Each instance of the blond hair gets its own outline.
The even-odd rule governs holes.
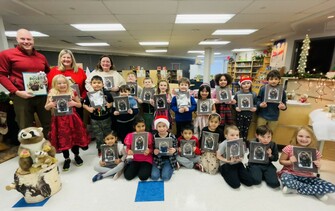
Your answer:
[[[61,57],[66,54],[69,54],[72,60],[72,64],[71,67],[76,74],[78,71],[78,67],[75,59],[73,54],[70,50],[66,49],[64,49],[60,51],[58,58],[58,69],[61,71],[65,71],[66,69],[61,60]]]
[[[74,93],[71,87],[70,81],[63,75],[61,74],[59,74],[55,76],[52,80],[52,87],[49,92],[49,96],[56,96],[60,94],[59,90],[55,87],[57,87],[57,83],[58,79],[64,79],[66,81],[67,85],[67,89],[65,94],[70,94],[68,95],[74,96]]]
[[[308,134],[309,132],[309,134],[311,138],[311,142],[307,147],[311,148],[315,148],[316,150],[317,146],[317,139],[312,129],[308,126],[304,126],[306,125],[302,126],[298,128],[297,129],[294,133],[290,142],[291,145],[298,146],[297,137],[298,133],[302,130],[305,130]]]
[[[226,125],[224,129],[224,135],[228,135],[228,132],[232,130],[237,131],[239,131],[238,127],[234,125]]]

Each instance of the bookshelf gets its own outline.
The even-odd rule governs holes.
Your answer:
[[[256,75],[259,69],[263,67],[263,61],[259,60],[239,60],[228,65],[228,72],[233,78],[233,82],[237,82],[240,80],[241,76],[248,76],[254,78]]]
[[[255,93],[258,93],[261,86],[265,84],[266,82],[266,76],[268,72],[270,69],[270,57],[264,57],[262,66],[255,71],[254,70],[255,74],[252,77],[253,81],[253,85],[252,88]]]

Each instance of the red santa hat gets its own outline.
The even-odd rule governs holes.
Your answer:
[[[240,87],[242,83],[247,81],[251,83],[252,83],[252,78],[249,76],[241,76],[239,83]]]
[[[170,126],[170,122],[169,122],[167,117],[165,116],[157,116],[155,120],[154,121],[154,128],[157,129],[157,124],[161,122],[165,123],[168,129]]]

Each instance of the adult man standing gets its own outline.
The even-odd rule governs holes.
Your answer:
[[[0,83],[11,93],[14,104],[14,108],[16,116],[16,120],[19,125],[20,129],[33,126],[34,118],[34,113],[36,112],[42,125],[45,137],[47,137],[50,127],[50,119],[51,117],[50,112],[45,110],[44,107],[46,100],[46,96],[36,96],[24,90],[23,72],[38,72],[42,71],[46,73],[50,71],[49,65],[45,57],[34,49],[34,40],[31,33],[25,29],[18,29],[16,39],[18,44],[16,48],[8,49],[0,52]]]

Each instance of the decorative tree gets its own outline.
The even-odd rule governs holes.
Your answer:
[[[302,49],[300,56],[299,62],[298,62],[299,64],[297,68],[299,74],[304,73],[305,73],[305,70],[307,61],[308,51],[310,48],[310,40],[308,34],[306,34],[306,36],[304,40],[303,39],[303,44],[301,49]]]

